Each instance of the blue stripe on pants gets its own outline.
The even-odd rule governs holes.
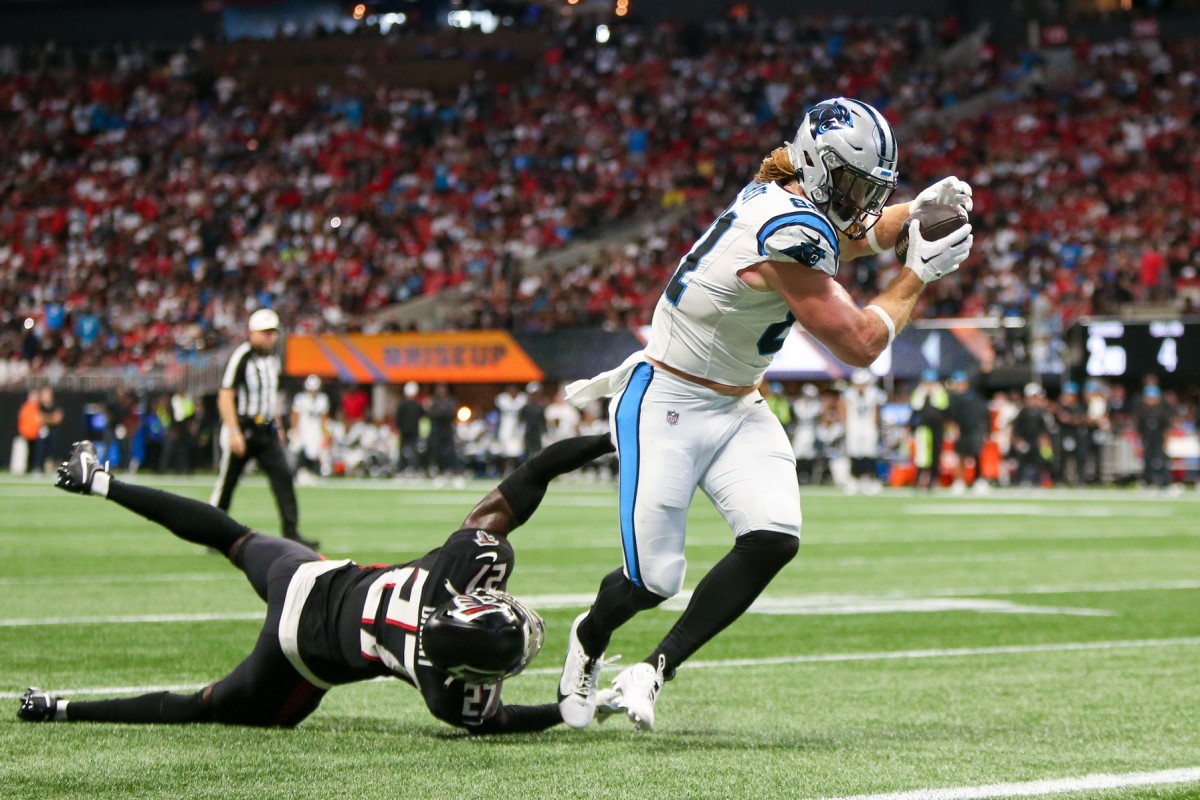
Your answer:
[[[639,587],[644,587],[640,574],[636,545],[634,515],[639,476],[639,444],[641,405],[655,370],[650,364],[643,362],[634,369],[619,402],[615,417],[620,474],[619,495],[620,523],[623,549],[627,571],[632,582]]]

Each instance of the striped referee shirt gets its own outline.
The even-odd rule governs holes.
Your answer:
[[[235,349],[227,365],[220,388],[236,390],[236,412],[239,417],[261,418],[264,422],[273,422],[277,415],[278,392],[281,369],[280,357],[273,353],[263,354],[256,352],[249,342],[244,342]]]

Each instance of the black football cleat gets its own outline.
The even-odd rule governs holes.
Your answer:
[[[101,466],[94,446],[91,441],[84,440],[73,444],[68,459],[59,466],[55,486],[71,493],[91,494],[92,480],[97,472],[107,471],[107,463]]]
[[[55,696],[36,688],[31,687],[21,696],[21,704],[17,714],[19,719],[29,722],[39,722],[52,721],[56,715],[59,699]]]

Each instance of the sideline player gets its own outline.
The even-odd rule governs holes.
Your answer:
[[[191,499],[119,481],[100,466],[91,442],[78,443],[59,471],[58,486],[70,492],[99,495],[157,522],[184,540],[219,549],[244,573],[267,606],[266,620],[252,653],[227,676],[188,696],[163,692],[130,698],[92,701],[69,701],[33,688],[23,696],[18,716],[27,721],[95,721],[137,723],[211,722],[257,726],[295,726],[312,713],[332,686],[384,676],[398,678],[416,687],[435,718],[477,733],[540,731],[561,721],[558,705],[514,706],[501,704],[501,682],[520,672],[541,649],[544,628],[539,615],[504,592],[515,559],[507,535],[529,519],[542,500],[550,480],[614,450],[608,436],[573,438],[547,447],[515,471],[481,501],[440,548],[404,565],[362,567],[349,560],[329,561],[297,542],[255,533],[215,508]]]
[[[905,324],[924,285],[956,270],[972,249],[969,224],[940,240],[925,242],[916,223],[910,226],[906,268],[867,308],[859,308],[834,278],[839,262],[893,247],[906,217],[924,203],[942,202],[971,209],[970,186],[951,176],[924,190],[912,203],[884,207],[896,185],[897,142],[889,124],[873,107],[853,99],[833,98],[810,109],[792,142],[768,154],[756,175],[683,258],[655,308],[649,345],[616,369],[570,387],[575,403],[613,395],[610,411],[620,464],[619,505],[624,565],[603,578],[594,605],[574,622],[558,691],[565,722],[574,727],[585,727],[594,716],[601,659],[613,632],[639,612],[659,605],[683,587],[686,514],[697,486],[711,499],[735,534],[734,548],[698,583],[684,613],[648,657],[618,674],[605,703],[622,709],[638,728],[653,728],[655,703],[662,686],[691,654],[740,616],[798,549],[801,520],[799,488],[788,437],[756,388],[795,321],[846,363],[864,367],[875,361]]]
[[[312,374],[305,379],[303,392],[297,394],[293,400],[291,411],[291,431],[294,438],[292,446],[297,453],[297,480],[315,481],[316,477],[330,474],[329,432],[330,404],[328,395],[321,391],[322,383],[318,375]]]
[[[878,478],[878,462],[880,442],[880,408],[886,400],[884,393],[874,382],[874,377],[869,369],[859,368],[852,373],[850,386],[841,393],[840,402],[845,429],[846,454],[850,461],[850,474],[844,489],[847,493],[852,494],[860,490],[867,494],[878,494],[882,488]]]

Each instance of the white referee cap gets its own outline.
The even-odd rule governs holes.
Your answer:
[[[248,326],[248,331],[258,331],[279,330],[281,327],[280,320],[276,312],[270,309],[264,308],[259,309],[252,313],[249,319]]]

